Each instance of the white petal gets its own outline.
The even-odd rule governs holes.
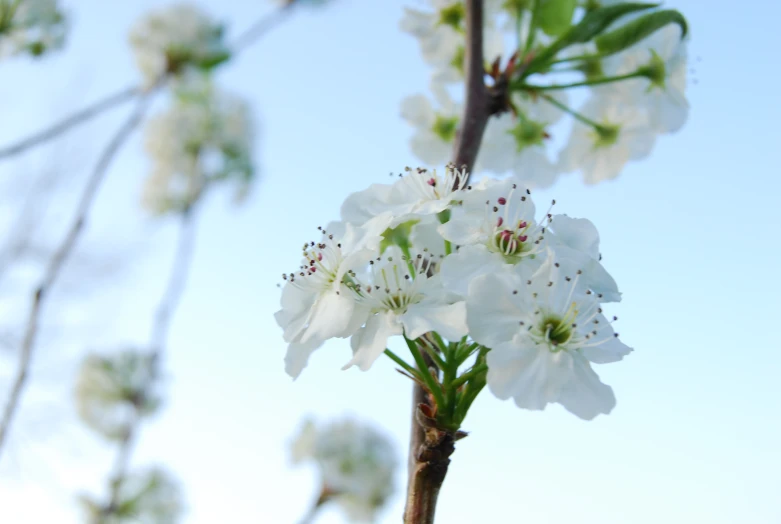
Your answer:
[[[344,336],[354,310],[354,301],[351,296],[346,293],[332,290],[321,295],[314,305],[308,326],[301,336],[300,343],[306,343],[313,339],[324,341],[330,338]]]
[[[279,326],[283,328],[284,332],[283,338],[287,342],[291,342],[303,331],[311,315],[312,308],[317,297],[317,293],[309,290],[305,290],[288,282],[283,289],[281,296],[281,303],[282,309],[276,312],[274,316]]]
[[[559,214],[552,217],[550,228],[559,240],[567,246],[587,254],[592,258],[598,259],[599,255],[599,235],[597,229],[590,220],[581,218],[580,219],[572,218],[564,214]]]
[[[562,353],[553,354],[542,346],[538,346],[529,340],[517,336],[512,342],[501,344],[493,348],[486,356],[486,362],[488,366],[487,383],[492,393],[501,399],[513,398],[517,406],[525,409],[538,410],[544,409],[548,403],[555,402],[561,388],[568,378],[567,363],[568,357]]]
[[[585,358],[579,355],[575,354],[572,361],[572,374],[570,379],[560,392],[559,401],[567,410],[585,420],[590,420],[600,414],[608,414],[614,408],[616,401],[612,388],[602,383]]]
[[[466,335],[468,331],[466,323],[466,307],[464,301],[448,305],[428,305],[423,303],[411,305],[401,317],[407,337],[411,339],[415,339],[428,332],[435,331],[446,339],[451,340],[457,340]]]
[[[346,369],[354,365],[365,371],[369,369],[376,359],[382,355],[387,346],[388,337],[403,334],[403,329],[395,314],[391,312],[381,312],[368,319],[365,326],[352,336],[351,345],[354,356],[342,369]]]
[[[525,319],[530,312],[524,310],[522,301],[523,293],[513,294],[512,290],[523,290],[523,283],[514,275],[505,271],[483,275],[477,278],[471,283],[466,303],[467,311],[467,322],[471,336],[475,341],[488,347],[494,347],[498,344],[512,340],[514,336],[524,329],[520,326],[519,322]]]
[[[448,256],[442,262],[440,272],[443,285],[448,290],[462,296],[466,296],[471,282],[479,276],[501,270],[509,265],[504,262],[500,254],[491,252],[483,245],[467,245]]]
[[[425,95],[418,94],[406,97],[402,102],[401,107],[401,117],[412,125],[417,128],[428,129],[435,123],[435,115],[434,110],[429,100]]]
[[[359,226],[387,210],[388,205],[388,201],[392,186],[385,184],[372,184],[368,189],[351,194],[345,200],[341,208],[341,214],[342,220],[353,224]]]
[[[303,369],[307,366],[310,355],[323,344],[321,340],[312,339],[306,343],[300,343],[296,342],[289,344],[285,358],[285,370],[288,375],[295,379],[299,376]]]
[[[472,216],[464,213],[458,209],[454,209],[451,219],[446,223],[441,225],[438,230],[443,237],[456,245],[466,246],[480,242],[485,236],[481,227],[481,223]]]

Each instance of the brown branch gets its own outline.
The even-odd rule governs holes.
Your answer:
[[[58,278],[64,265],[78,241],[99,188],[107,173],[111,163],[121,147],[141,120],[148,106],[150,92],[140,98],[135,109],[114,135],[102,153],[82,193],[71,225],[50,260],[43,277],[33,293],[31,305],[21,347],[18,368],[0,423],[0,454],[3,447],[27,380],[37,336],[40,313],[45,299]]]
[[[409,451],[408,489],[404,517],[405,524],[430,524],[434,522],[437,499],[447,472],[455,440],[460,437],[458,433],[433,427],[424,427],[421,423],[421,407],[431,413],[431,401],[425,391],[417,383],[413,388],[413,409],[411,435]],[[464,114],[454,147],[454,162],[457,168],[464,168],[470,174],[475,163],[486,127],[491,116],[501,112],[506,98],[506,88],[501,83],[490,89],[485,84],[483,41],[483,0],[465,0],[466,10],[466,45],[464,63],[466,96]],[[468,179],[463,181],[463,186],[467,185]]]
[[[77,125],[87,121],[103,112],[130,100],[143,93],[142,89],[134,86],[122,90],[96,102],[91,105],[68,116],[46,129],[38,132],[10,146],[0,149],[0,159],[12,156],[43,143],[56,137]]]

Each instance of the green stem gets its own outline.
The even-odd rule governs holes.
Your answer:
[[[573,110],[553,97],[549,95],[544,93],[539,93],[541,97],[553,105],[565,112],[571,115],[576,119],[581,122],[596,129],[602,127],[601,125],[596,122]]]
[[[539,0],[534,0],[531,10],[532,15],[527,37],[524,49],[524,55],[528,53],[532,47],[534,42],[535,32],[538,20]]]
[[[433,396],[438,406],[444,406],[444,399],[440,385],[431,374],[426,363],[415,342],[409,339],[404,335],[405,341],[413,356],[420,371],[421,377]]]
[[[421,345],[426,352],[432,359],[435,363],[439,369],[446,369],[446,363],[440,356],[436,350],[428,341],[421,337]]]
[[[404,369],[415,377],[420,379],[421,378],[418,374],[418,372],[415,368],[411,366],[389,349],[385,349],[384,353],[396,363]]]
[[[580,55],[571,57],[567,57],[554,60],[548,63],[552,65],[562,63],[577,61],[585,61],[604,58],[611,55],[607,54],[588,54],[586,55]]]
[[[557,90],[598,85],[623,81],[634,78],[643,77],[647,75],[642,71],[637,71],[627,74],[610,77],[605,77],[594,80],[590,80],[566,84],[556,84],[544,86],[525,84],[518,82],[511,85],[511,90],[516,91],[520,91],[524,90],[531,91],[542,91]]]
[[[487,371],[488,367],[484,364],[480,364],[473,367],[467,372],[463,374],[451,382],[450,386],[455,389],[483,372]]]
[[[407,260],[407,265],[410,272],[410,277],[414,280],[417,272],[415,268],[410,250],[409,245],[405,243],[405,245],[399,245],[402,252],[405,256]]]

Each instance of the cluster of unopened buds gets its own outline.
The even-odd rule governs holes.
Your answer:
[[[467,172],[449,164],[443,172],[409,168],[394,184],[374,184],[366,190],[350,195],[341,207],[341,220],[319,229],[323,238],[304,245],[302,264],[296,272],[287,274],[276,319],[288,344],[286,371],[295,378],[301,373],[313,351],[330,338],[350,338],[352,357],[345,366],[367,370],[384,353],[430,393],[436,410],[432,414],[441,427],[457,430],[481,388],[486,385],[500,399],[512,398],[521,408],[542,409],[549,403],[558,403],[585,420],[611,411],[616,402],[611,388],[601,382],[591,365],[619,361],[632,350],[620,341],[602,307],[604,303],[621,300],[616,283],[602,266],[597,229],[590,221],[551,213],[553,206],[538,220],[530,191],[518,179],[484,179],[469,186]],[[414,362],[408,362],[388,347],[390,338],[404,340]]]

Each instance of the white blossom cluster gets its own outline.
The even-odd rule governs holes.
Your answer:
[[[152,414],[160,404],[159,385],[155,378],[153,357],[149,354],[130,349],[106,355],[94,354],[87,355],[82,364],[76,381],[75,396],[77,411],[82,421],[93,430],[109,439],[121,439],[125,436],[129,426],[134,423],[137,416]]]
[[[317,428],[312,421],[307,421],[292,446],[293,463],[313,460],[317,465],[322,480],[324,499],[335,501],[347,514],[350,520],[359,522],[372,521],[375,514],[385,503],[394,492],[393,477],[398,463],[392,443],[381,433],[369,426],[347,419]]]
[[[658,135],[679,131],[688,117],[688,104],[685,96],[686,80],[686,40],[681,40],[681,28],[676,25],[668,25],[621,52],[601,58],[593,43],[570,46],[554,57],[561,63],[529,76],[528,80],[539,86],[566,85],[572,82],[625,75],[646,67],[647,76],[578,88],[589,93],[573,120],[568,142],[557,152],[553,151],[551,128],[562,118],[562,110],[570,112],[568,89],[513,90],[510,97],[511,111],[490,119],[475,168],[475,172],[512,173],[531,187],[548,187],[563,173],[581,171],[585,183],[592,184],[617,177],[627,162],[648,157]],[[463,0],[427,0],[428,9],[406,8],[399,28],[417,39],[425,63],[432,68],[431,87],[433,99],[421,94],[410,96],[402,102],[401,115],[414,129],[410,142],[413,153],[426,165],[439,165],[449,161],[464,105],[449,94],[454,87],[463,93],[464,77],[463,70],[465,9]],[[489,0],[484,3],[484,60],[488,71],[496,59],[503,67],[516,52],[523,51],[526,41],[534,44],[517,60],[531,59],[554,40],[537,27],[529,40],[532,2]],[[619,3],[611,0],[599,3],[605,5]],[[516,64],[516,71],[524,66]]]
[[[109,510],[91,496],[83,495],[80,499],[86,522],[106,524],[134,524],[138,523],[173,524],[181,520],[182,506],[182,498],[180,486],[165,471],[155,468],[151,468],[146,470],[131,474],[122,479],[118,487],[118,494],[115,507]]]
[[[327,224],[320,239],[304,245],[301,267],[285,277],[280,309],[275,316],[287,343],[286,370],[294,379],[302,372],[312,352],[332,337],[350,338],[353,355],[346,365],[368,370],[386,349],[390,338],[403,335],[411,341],[433,331],[451,342],[467,337],[487,349],[487,383],[492,392],[501,399],[513,398],[520,408],[542,409],[549,403],[559,403],[581,418],[590,419],[615,407],[613,390],[601,382],[591,366],[620,360],[632,350],[620,342],[601,306],[621,299],[615,282],[600,263],[598,231],[590,221],[547,212],[538,218],[527,186],[517,177],[501,180],[486,178],[462,189],[466,174],[449,165],[443,174],[422,169],[412,170],[391,185],[376,184],[347,198],[341,209],[341,221]]]
[[[25,53],[35,56],[39,56],[48,51],[59,48],[64,44],[67,27],[65,16],[57,0],[0,0],[0,59]]]
[[[193,4],[179,3],[152,12],[141,19],[132,27],[129,38],[137,64],[147,86],[155,85],[166,73],[181,77],[198,70],[207,70],[230,58],[230,52],[224,39],[224,27]]]
[[[145,135],[146,148],[154,166],[144,185],[143,203],[146,208],[156,213],[186,210],[200,197],[207,185],[227,179],[239,181],[238,195],[243,196],[254,173],[251,157],[252,153],[253,129],[249,105],[242,99],[219,90],[207,82],[191,82],[176,92],[173,102],[166,111],[152,118],[147,124]]]

